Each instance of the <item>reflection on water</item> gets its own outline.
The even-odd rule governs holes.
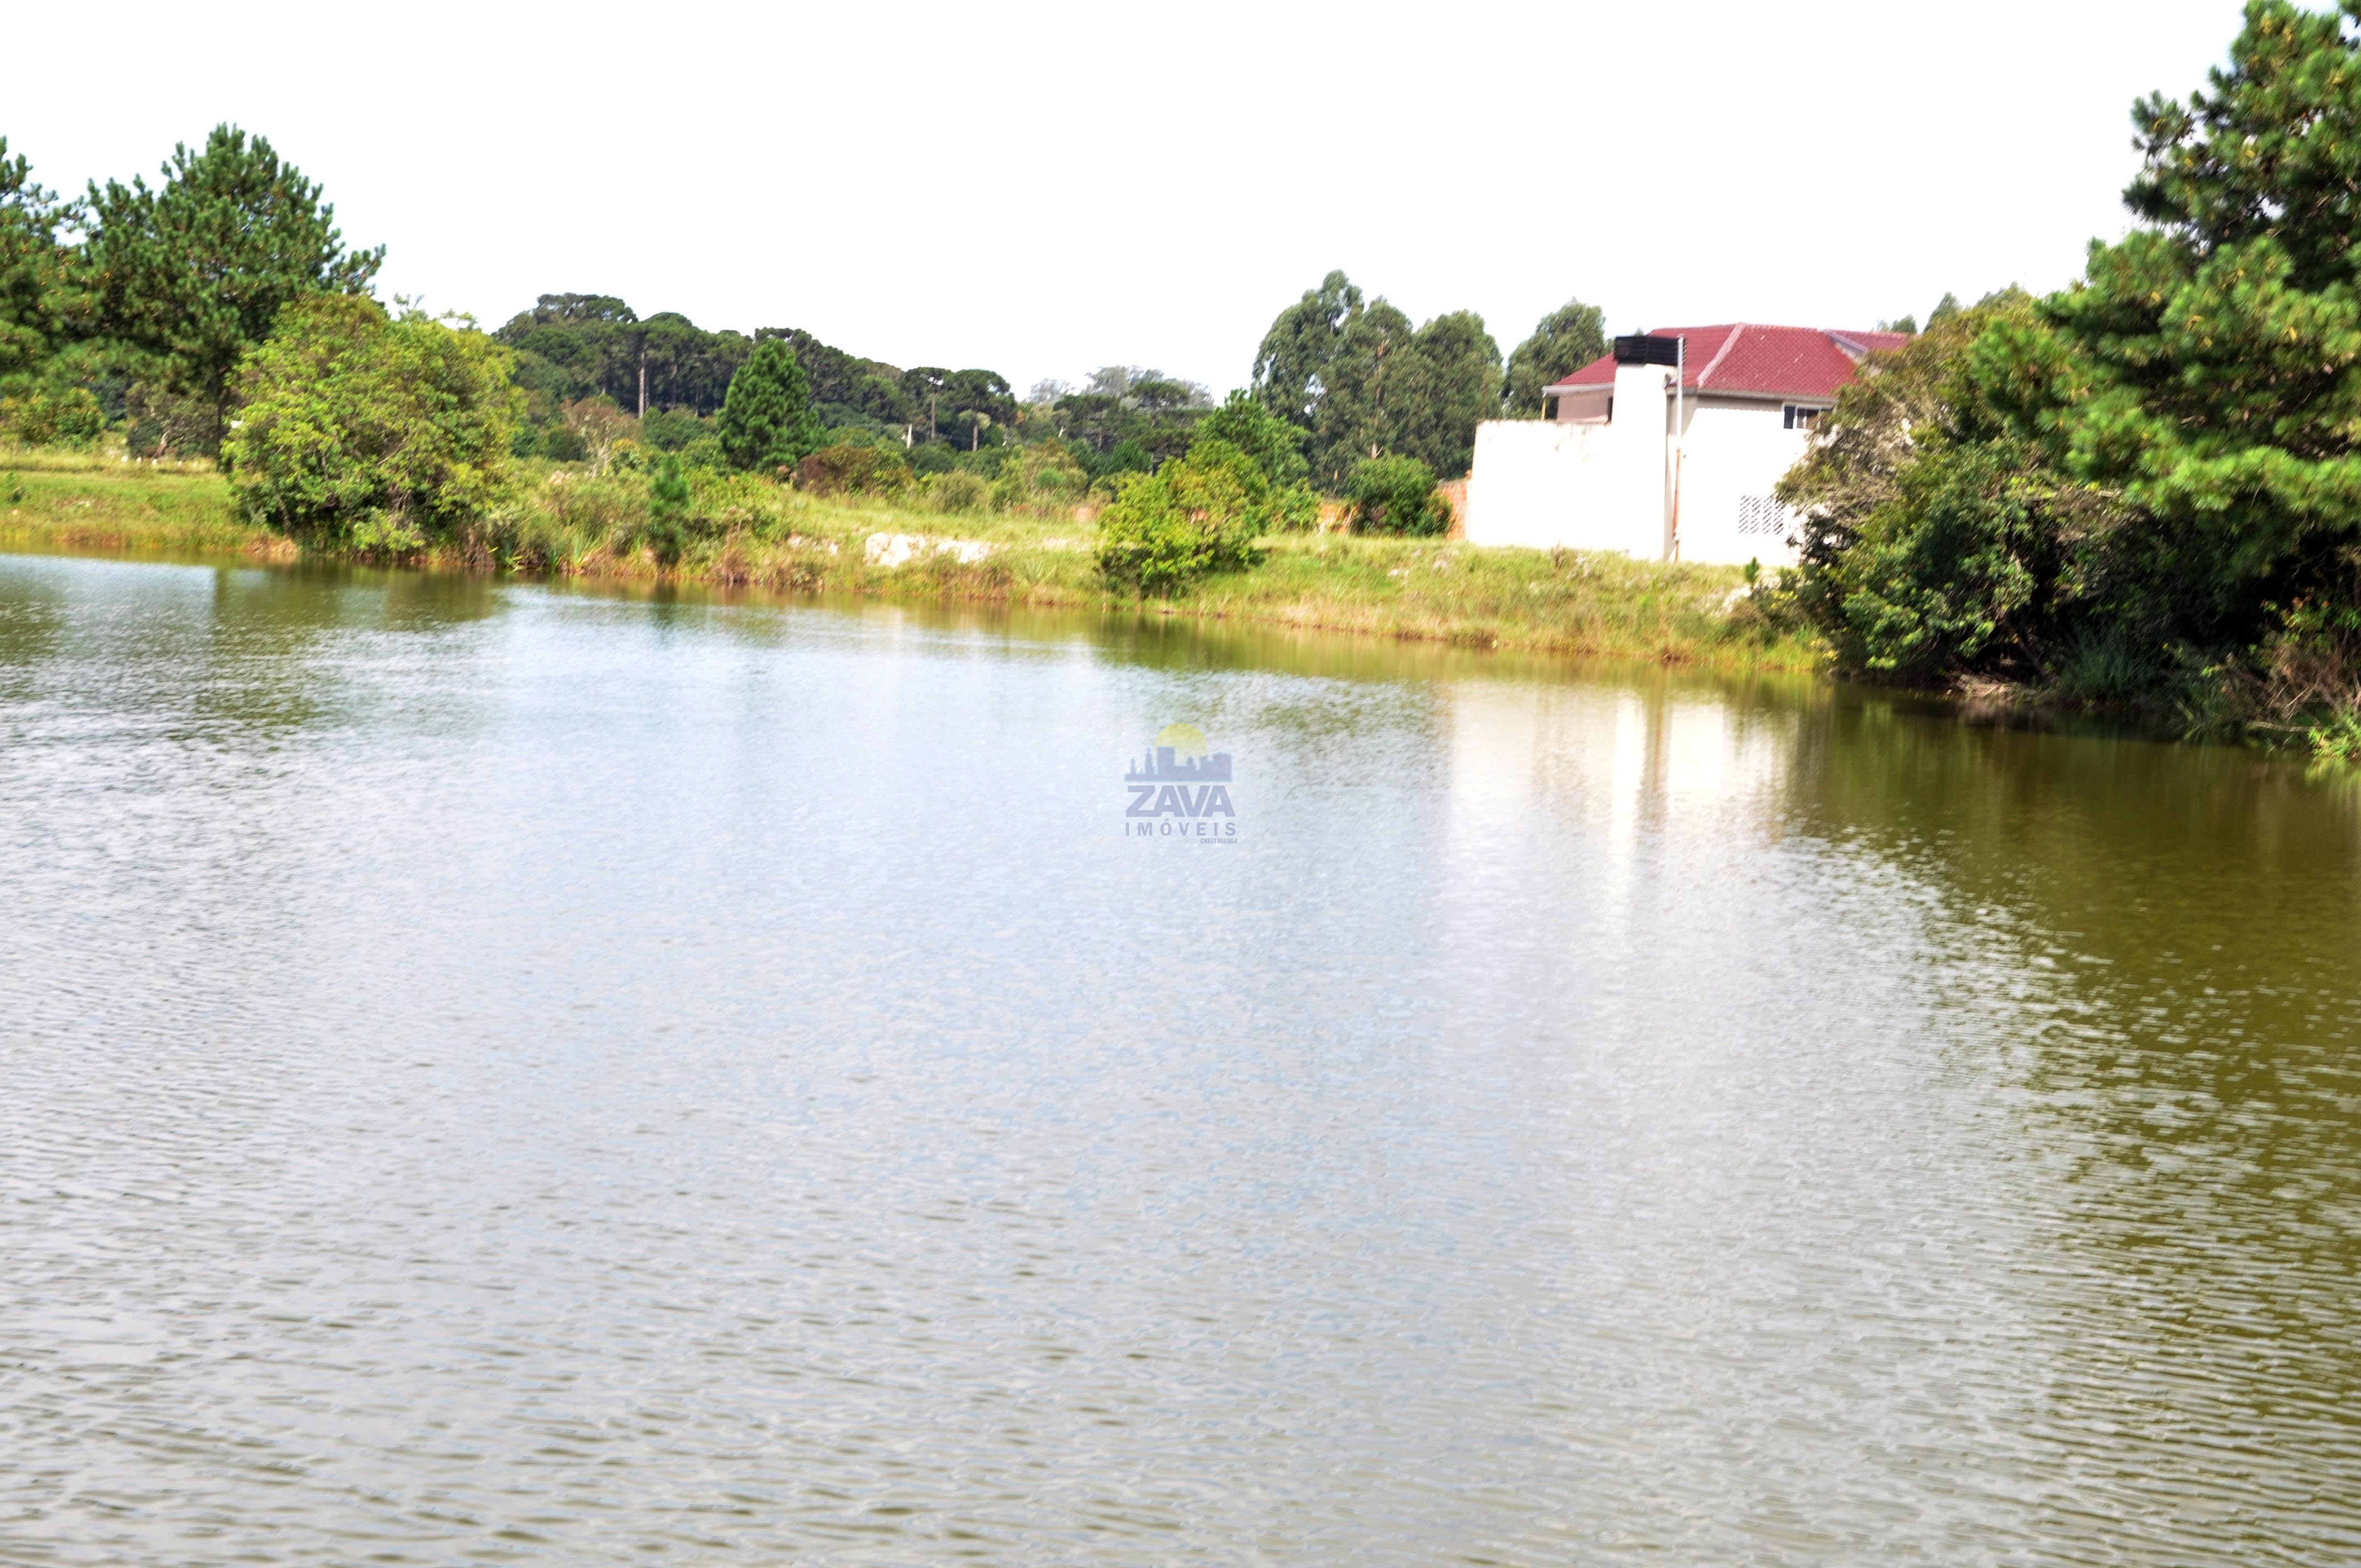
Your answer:
[[[28,1563],[1012,1562],[2334,1563],[2361,1553],[2361,1475],[2356,798],[2242,753],[1973,728],[1932,710],[1795,681],[1727,680],[1160,621],[571,590],[405,575],[11,558],[0,577],[0,1560]],[[1164,723],[1190,720],[1236,758],[1241,839],[1216,852],[1123,837],[1121,769]]]

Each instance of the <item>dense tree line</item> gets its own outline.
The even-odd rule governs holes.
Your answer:
[[[676,312],[641,317],[622,300],[609,295],[559,293],[540,295],[533,308],[511,318],[493,334],[516,352],[518,383],[531,395],[531,423],[544,431],[544,446],[554,455],[569,455],[562,432],[566,406],[598,398],[643,421],[655,417],[659,445],[684,445],[694,427],[661,415],[705,418],[719,413],[733,378],[762,343],[776,340],[795,355],[804,373],[816,416],[823,428],[850,437],[934,447],[917,459],[929,467],[948,466],[952,455],[1005,444],[1016,435],[1017,405],[1006,378],[989,369],[923,366],[906,369],[829,345],[804,329],[763,327],[749,335],[730,330],[707,331]]]
[[[1478,314],[1466,311],[1446,313],[1418,326],[1382,296],[1370,300],[1339,269],[1279,313],[1260,343],[1253,370],[1256,395],[1304,433],[1314,476],[1331,492],[1345,490],[1357,464],[1386,455],[1415,458],[1445,477],[1465,475],[1472,460],[1476,424],[1485,419],[1539,417],[1543,387],[1606,352],[1607,344],[1600,312],[1576,300],[1545,318],[1510,356],[1505,376],[1499,350]]]
[[[2323,750],[2361,754],[2361,0],[2321,15],[2279,0],[2253,0],[2226,66],[2184,102],[2151,95],[2133,112],[2144,166],[2125,195],[2138,225],[2117,244],[2093,246],[2081,282],[2038,301],[2015,292],[1939,312],[1926,332],[1842,394],[1813,454],[1784,491],[1806,513],[1795,601],[1823,628],[1846,668],[1910,684],[1996,681],[2093,705],[2144,707],[2187,728],[2235,727],[2309,737]]]

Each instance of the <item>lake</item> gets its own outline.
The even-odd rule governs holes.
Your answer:
[[[1974,724],[1943,707],[1811,682],[1572,663],[1168,620],[584,589],[416,573],[0,556],[0,1560],[12,1563],[2335,1563],[2361,1554],[2361,789],[2248,752]],[[1144,799],[1123,782],[1175,724],[1232,760],[1222,815],[1202,784]]]

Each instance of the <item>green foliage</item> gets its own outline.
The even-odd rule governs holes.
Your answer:
[[[1356,532],[1408,535],[1438,535],[1447,531],[1450,521],[1449,509],[1437,491],[1435,475],[1426,464],[1414,457],[1384,455],[1361,461],[1353,471],[1347,490],[1352,525]]]
[[[624,301],[613,296],[560,293],[540,295],[534,307],[511,318],[494,335],[517,351],[519,383],[546,398],[543,417],[557,404],[602,396],[636,413],[644,389],[648,411],[681,410],[697,416],[719,409],[731,377],[748,357],[752,345],[742,333],[705,331],[678,313],[662,313],[642,320]]]
[[[851,494],[892,495],[906,490],[916,482],[910,468],[899,453],[866,443],[836,443],[821,448],[803,459],[796,470],[796,488],[819,495]]]
[[[1531,335],[1511,353],[1507,363],[1501,403],[1501,416],[1511,419],[1543,418],[1546,388],[1609,352],[1609,342],[1600,308],[1571,300],[1541,320]]]
[[[266,336],[286,305],[313,294],[356,294],[366,289],[380,266],[384,251],[348,251],[317,186],[280,159],[269,142],[225,125],[215,127],[199,152],[177,146],[158,189],[142,181],[90,187],[83,221],[88,234],[74,260],[74,280],[91,327],[159,366],[167,389],[210,405],[215,439],[226,423],[238,363]]]
[[[2037,303],[2010,295],[1962,311],[1947,296],[1919,337],[1845,393],[1784,494],[1806,508],[1806,565],[1794,591],[1850,670],[1918,683],[1998,676],[2070,700],[2172,712],[2274,734],[2331,736],[2361,707],[2361,0],[2321,15],[2279,0],[2252,0],[2226,65],[2184,102],[2151,95],[2134,108],[2144,162],[2125,198],[2142,225],[2117,244],[2092,246],[2082,281]]]
[[[1446,313],[1414,330],[1408,317],[1381,297],[1367,302],[1339,271],[1276,318],[1257,356],[1255,392],[1259,400],[1309,433],[1308,455],[1314,479],[1330,489],[1341,488],[1356,462],[1389,452],[1416,455],[1447,475],[1464,474],[1472,459],[1474,425],[1497,411],[1500,392],[1499,351],[1478,315],[1465,312]]]
[[[1155,455],[1140,439],[1133,438],[1120,443],[1104,455],[1104,459],[1094,466],[1096,477],[1105,477],[1126,473],[1151,473],[1155,466]]]
[[[814,401],[824,422],[833,427],[854,427],[899,438],[906,427],[922,421],[923,409],[915,411],[903,383],[903,372],[890,364],[860,357],[826,344],[803,329],[762,328],[755,334],[757,342],[776,337],[787,342],[807,371]]]
[[[993,501],[1003,510],[1063,510],[1083,499],[1092,477],[1064,444],[1053,437],[1042,443],[1015,449],[1003,466],[993,489]]]
[[[1478,314],[1465,311],[1440,314],[1419,328],[1412,340],[1411,355],[1398,375],[1390,450],[1419,458],[1438,473],[1452,478],[1466,475],[1472,466],[1475,428],[1480,421],[1497,416],[1501,394],[1501,355]]]
[[[667,565],[678,560],[685,543],[692,499],[691,488],[677,455],[669,453],[660,455],[649,471],[647,540],[658,561]]]
[[[1308,489],[1277,484],[1252,456],[1224,440],[1207,438],[1197,441],[1185,455],[1148,475],[1128,475],[1117,481],[1116,495],[1101,512],[1096,563],[1110,586],[1166,597],[1209,573],[1247,570],[1260,559],[1257,540],[1274,529],[1300,527],[1304,510],[1317,508]]]
[[[733,466],[742,470],[791,469],[825,444],[825,430],[812,407],[807,379],[793,350],[783,341],[772,338],[759,345],[730,383],[719,415],[718,433],[723,451]]]
[[[62,256],[56,232],[63,214],[53,193],[31,181],[28,159],[9,155],[6,138],[0,136],[0,383],[35,368],[48,356],[59,336],[57,289]]]
[[[1197,426],[1197,439],[1224,440],[1250,457],[1274,483],[1282,486],[1300,486],[1309,480],[1309,464],[1303,454],[1304,432],[1271,411],[1268,404],[1246,390],[1233,390],[1222,406],[1209,412]]]
[[[1803,511],[1802,569],[1784,589],[1828,637],[1842,668],[1916,685],[1973,677],[2023,681],[2050,679],[2068,649],[2088,649],[2108,590],[2120,577],[2109,561],[2127,521],[2117,498],[2063,474],[2041,442],[2009,422],[2012,375],[1993,357],[1993,345],[2038,329],[2034,301],[2015,291],[1948,315],[1901,348],[1878,356],[1862,378],[1842,390],[1805,461],[1782,482],[1781,499]]]
[[[687,408],[653,409],[642,421],[644,443],[661,452],[678,452],[701,436],[713,433],[714,424]]]
[[[1328,371],[1347,323],[1364,309],[1363,295],[1342,270],[1331,270],[1317,289],[1305,291],[1300,302],[1279,312],[1259,345],[1252,372],[1256,395],[1274,411],[1308,433],[1314,429]]]
[[[242,508],[249,518],[324,546],[402,554],[479,527],[508,493],[510,440],[516,412],[508,351],[478,333],[456,330],[415,313],[392,322],[372,300],[325,293],[286,306],[269,340],[249,356],[237,378],[246,406],[223,451]]]
[[[962,469],[949,469],[933,473],[923,481],[924,494],[930,504],[946,512],[975,512],[984,510],[992,499],[993,483],[981,475]]]
[[[95,394],[80,386],[38,385],[20,395],[0,399],[0,439],[25,447],[57,446],[85,450],[96,444],[106,428],[104,411]]]

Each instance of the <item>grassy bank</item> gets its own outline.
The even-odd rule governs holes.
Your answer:
[[[1092,561],[1093,526],[1074,516],[950,513],[888,502],[810,497],[756,481],[718,479],[699,499],[699,522],[676,562],[660,563],[639,530],[646,511],[644,489],[630,479],[596,479],[563,468],[536,474],[519,513],[500,532],[437,552],[430,565],[466,569],[541,572],[588,578],[673,578],[799,590],[1102,609],[1134,602],[1105,592]],[[1806,668],[1817,652],[1806,636],[1764,626],[1751,616],[1736,568],[1650,564],[1597,553],[1481,549],[1456,543],[1361,538],[1332,533],[1275,537],[1259,570],[1208,579],[1193,591],[1145,607],[1156,613],[1443,641],[1460,646],[1620,656],[1741,667]],[[224,479],[203,468],[162,469],[92,457],[0,455],[0,545],[156,553],[223,552],[290,560],[301,553],[289,539],[237,521]]]
[[[73,453],[0,453],[0,545],[141,553],[233,552],[269,558],[292,559],[300,553],[291,540],[240,521],[230,506],[227,486],[207,463],[150,465]]]

